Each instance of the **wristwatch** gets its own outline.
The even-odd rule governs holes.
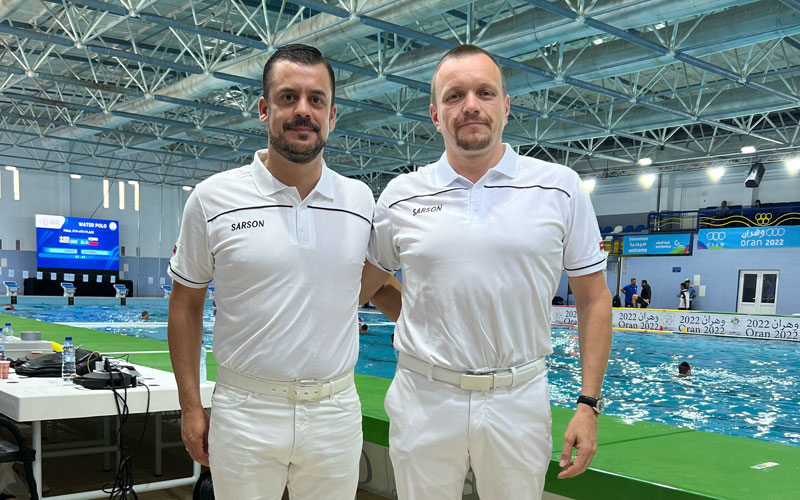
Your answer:
[[[582,403],[587,405],[591,407],[598,414],[603,413],[606,403],[605,399],[601,397],[599,398],[595,398],[588,396],[580,395],[577,401],[578,405]]]

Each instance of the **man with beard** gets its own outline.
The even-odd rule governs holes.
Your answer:
[[[292,44],[277,50],[265,64],[263,74],[264,93],[259,102],[260,121],[268,125],[269,149],[258,151],[250,165],[217,174],[199,184],[187,200],[180,235],[168,270],[175,283],[170,299],[168,337],[182,412],[182,438],[192,458],[212,468],[215,497],[223,499],[280,499],[286,486],[293,500],[338,500],[355,497],[362,440],[360,403],[352,380],[358,349],[357,306],[371,298],[358,296],[374,207],[372,192],[364,183],[341,176],[327,168],[321,154],[336,118],[334,73],[317,48]],[[207,286],[213,279],[216,289],[217,314],[213,350],[218,366],[210,420],[200,401],[198,372],[204,302]],[[380,306],[380,295],[371,300]]]
[[[390,453],[400,499],[454,500],[460,498],[465,476],[470,466],[475,473],[479,497],[487,500],[540,498],[552,450],[550,410],[544,357],[553,352],[550,339],[550,302],[565,269],[578,307],[582,384],[575,414],[566,428],[560,462],[560,478],[577,476],[589,466],[597,447],[597,414],[603,410],[601,387],[611,344],[611,298],[604,278],[605,258],[593,208],[577,174],[566,167],[520,156],[500,139],[509,113],[510,103],[500,68],[492,56],[476,46],[463,45],[447,53],[433,73],[430,114],[445,143],[445,152],[439,161],[392,180],[379,197],[367,259],[389,273],[403,267],[402,308],[397,326],[395,347],[399,352],[398,369],[384,403],[390,419]]]

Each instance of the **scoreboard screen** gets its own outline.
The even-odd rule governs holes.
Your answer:
[[[74,270],[119,271],[119,221],[36,214],[37,268],[41,270]]]

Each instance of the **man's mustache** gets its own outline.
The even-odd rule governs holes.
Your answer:
[[[285,123],[283,127],[285,131],[286,130],[303,127],[304,128],[310,128],[315,132],[319,132],[320,128],[318,125],[313,123],[310,119],[306,118],[299,118],[292,121]]]

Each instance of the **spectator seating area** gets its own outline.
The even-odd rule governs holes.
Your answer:
[[[649,212],[648,217],[648,230],[652,232],[663,231],[672,232],[731,227],[758,227],[784,225],[800,225],[800,201],[793,202],[765,203],[758,207],[743,207],[739,205],[730,205],[724,210],[717,206],[704,208],[696,210]]]
[[[776,209],[783,209],[793,207],[800,207],[800,201],[794,201],[790,202],[762,203],[761,207],[743,207],[743,205],[728,205],[727,209],[730,211],[733,210],[751,210]],[[704,211],[709,210],[714,211],[719,210],[719,206],[715,205],[699,209]]]
[[[721,227],[742,227],[788,225],[800,225],[800,202],[794,202],[764,203],[759,207],[744,207],[740,205],[729,205],[724,211],[718,207],[709,207],[698,210],[698,229]]]

